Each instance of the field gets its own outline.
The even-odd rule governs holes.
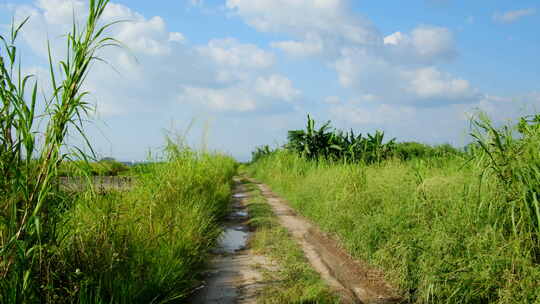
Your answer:
[[[319,127],[309,115],[304,130],[290,130],[285,144],[277,147],[263,146],[254,150],[251,162],[240,165],[232,156],[216,152],[198,151],[186,146],[183,138],[168,134],[161,149],[145,164],[130,168],[109,158],[98,161],[85,129],[92,107],[86,100],[85,82],[93,62],[101,60],[99,50],[123,44],[106,35],[111,25],[100,22],[108,0],[90,0],[85,26],[74,25],[66,38],[66,58],[57,61],[49,48],[50,90],[39,87],[36,79],[22,70],[16,41],[27,20],[12,26],[9,36],[3,37],[0,67],[0,303],[187,303],[212,283],[211,262],[216,260],[233,261],[242,255],[244,266],[261,277],[242,278],[234,269],[222,277],[229,278],[234,302],[247,294],[236,295],[250,283],[249,303],[334,303],[359,300],[366,286],[347,287],[318,254],[318,247],[307,241],[308,234],[324,236],[334,251],[353,266],[364,265],[379,276],[362,278],[363,282],[379,280],[395,303],[540,303],[540,115],[526,116],[505,126],[495,124],[480,112],[471,121],[470,144],[458,148],[447,144],[435,146],[386,138],[382,130],[369,135],[334,129],[329,121]],[[218,250],[228,229],[242,236],[246,246],[224,252]],[[303,221],[306,232],[283,223],[284,218]],[[67,140],[76,135],[85,145],[73,148]],[[253,256],[258,254],[265,265],[254,266]],[[288,209],[281,213],[275,207],[277,202]],[[235,225],[223,226],[236,214]],[[45,103],[38,101],[38,92],[45,95]],[[267,185],[256,186],[254,179]]]
[[[310,159],[287,149],[263,152],[249,168],[251,175],[268,184],[291,203],[295,209],[318,224],[326,231],[336,236],[353,256],[378,267],[386,274],[387,279],[401,290],[405,299],[413,303],[540,303],[540,270],[538,266],[539,246],[538,239],[540,212],[537,196],[538,186],[538,123],[535,117],[532,121],[522,120],[518,127],[523,136],[514,137],[508,128],[496,129],[487,122],[479,122],[478,146],[471,146],[469,152],[417,157],[389,157],[385,160],[373,162],[348,162],[327,157],[322,152],[320,158]]]

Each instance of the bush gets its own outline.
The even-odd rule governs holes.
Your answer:
[[[393,152],[394,156],[402,160],[408,160],[425,158],[440,157],[463,155],[463,153],[449,144],[445,144],[436,146],[432,146],[416,142],[400,142],[395,144]]]

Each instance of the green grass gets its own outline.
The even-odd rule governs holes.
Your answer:
[[[528,233],[514,233],[512,227],[521,225],[526,220],[511,212],[518,202],[508,202],[507,188],[501,185],[496,175],[486,173],[484,160],[467,162],[459,157],[436,158],[406,162],[394,160],[368,166],[357,164],[339,164],[322,161],[309,161],[293,154],[282,151],[265,157],[250,166],[249,171],[251,175],[271,186],[273,190],[285,197],[295,209],[321,226],[324,230],[337,236],[348,251],[355,257],[366,261],[385,271],[388,280],[401,290],[406,299],[414,303],[540,303],[540,271],[537,245]]]
[[[63,214],[63,221],[58,230],[57,246],[48,258],[55,279],[46,287],[49,291],[48,302],[61,303],[164,303],[182,300],[196,285],[210,250],[221,232],[218,222],[227,210],[231,191],[231,180],[236,171],[236,163],[229,157],[216,155],[198,154],[187,151],[165,163],[156,164],[148,168],[147,172],[138,177],[133,190],[123,193],[112,192],[104,196],[81,194],[76,204]]]
[[[104,34],[112,24],[101,25],[100,19],[109,0],[90,0],[88,14],[84,26],[80,27],[74,22],[70,32],[65,35],[65,58],[56,63],[49,47],[50,92],[38,91],[38,84],[33,75],[24,74],[16,40],[28,18],[17,24],[12,24],[10,34],[0,37],[1,48],[0,59],[0,303],[29,303],[42,301],[43,291],[39,289],[54,280],[48,260],[50,247],[55,247],[56,227],[60,225],[62,211],[65,207],[66,198],[55,189],[60,165],[64,161],[77,156],[86,159],[83,149],[66,145],[68,135],[78,134],[82,139],[87,140],[84,130],[85,122],[92,107],[85,99],[89,92],[84,91],[84,82],[93,63],[99,59],[99,51],[108,46],[118,46],[117,42]],[[38,92],[43,92],[43,101],[38,103]]]
[[[94,176],[109,176],[128,175],[132,173],[133,169],[117,161],[111,160],[104,160],[95,162],[77,161],[68,161],[62,162],[58,169],[58,176],[83,176],[88,174]]]
[[[256,186],[248,181],[246,185],[251,191],[248,207],[250,218],[250,225],[256,229],[250,245],[256,253],[269,257],[275,264],[275,268],[264,272],[265,281],[271,282],[263,288],[258,297],[258,303],[339,303],[337,296],[333,294],[317,272],[313,270],[304,256],[303,252],[289,234],[286,229],[280,226],[276,217]]]
[[[42,103],[37,102],[39,88],[33,76],[23,74],[22,61],[19,57],[16,40],[27,19],[20,24],[13,24],[9,36],[0,36],[0,194],[0,303],[161,303],[182,301],[196,285],[209,252],[221,232],[218,222],[229,204],[232,177],[236,171],[236,162],[230,157],[215,154],[197,153],[168,139],[165,152],[166,161],[140,166],[130,172],[135,175],[135,185],[130,191],[114,192],[98,195],[91,190],[78,193],[65,193],[57,184],[60,175],[120,174],[126,168],[114,162],[89,163],[95,156],[84,153],[84,148],[66,145],[66,136],[77,133],[88,143],[87,148],[92,149],[83,129],[92,109],[85,97],[90,93],[83,90],[91,66],[99,57],[100,49],[121,44],[105,35],[112,24],[103,25],[100,19],[109,0],[89,0],[87,19],[80,28],[75,20],[70,32],[66,34],[66,58],[56,63],[49,49],[51,91]]]

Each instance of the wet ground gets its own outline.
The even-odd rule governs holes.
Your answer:
[[[233,201],[231,210],[224,223],[224,230],[217,247],[213,250],[214,256],[211,262],[211,266],[203,286],[198,290],[196,296],[189,302],[198,304],[207,303],[220,303],[224,304],[235,303],[256,303],[256,292],[261,285],[263,280],[261,273],[257,269],[262,265],[269,264],[265,257],[255,254],[248,248],[250,233],[247,223],[249,219],[249,215],[245,206],[245,200],[249,197],[240,181],[236,180],[236,184],[232,200]]]
[[[400,301],[399,297],[395,295],[393,288],[385,283],[382,274],[359,261],[353,259],[345,252],[337,241],[322,232],[308,220],[296,214],[283,199],[272,193],[268,186],[251,181],[256,184],[278,218],[280,224],[288,230],[291,236],[303,250],[305,256],[312,266],[335,292],[340,296],[342,303],[396,303]],[[214,252],[214,257],[211,262],[211,266],[204,283],[189,303],[221,303],[225,304],[240,303],[256,303],[257,292],[265,283],[261,274],[261,269],[273,269],[272,264],[266,257],[254,254],[249,248],[250,231],[247,224],[250,217],[245,206],[249,195],[243,185],[237,177],[234,193],[232,197],[232,208],[224,223],[224,231]]]

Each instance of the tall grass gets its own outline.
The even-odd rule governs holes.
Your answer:
[[[81,195],[75,207],[64,214],[65,221],[60,228],[58,250],[52,260],[60,277],[55,281],[54,292],[66,304],[75,300],[85,303],[164,303],[182,300],[196,287],[210,250],[221,232],[218,221],[226,213],[230,200],[232,176],[236,173],[236,163],[229,157],[218,155],[198,153],[173,147],[174,153],[167,161],[147,166],[145,171],[136,177],[136,184],[131,191],[111,194],[98,198],[88,195]]]
[[[505,126],[499,129],[494,127],[487,117],[483,117],[475,122],[476,131],[473,135],[476,140],[481,152],[479,156],[485,168],[485,173],[493,175],[501,189],[507,203],[509,216],[507,222],[509,230],[516,235],[525,236],[531,241],[531,245],[537,256],[537,261],[540,262],[540,204],[539,200],[540,184],[540,114],[521,118],[518,124],[514,126]]]
[[[130,191],[116,192],[98,195],[91,190],[78,193],[64,193],[57,185],[58,176],[64,171],[74,172],[73,165],[80,165],[80,172],[84,175],[91,174],[87,156],[79,148],[73,153],[65,145],[66,134],[76,132],[91,146],[84,132],[84,122],[91,107],[85,100],[84,81],[101,48],[118,44],[115,40],[104,35],[111,24],[100,25],[100,20],[109,0],[90,0],[87,21],[81,31],[75,24],[66,36],[67,57],[56,65],[49,48],[50,74],[52,93],[41,104],[38,100],[38,85],[31,75],[23,75],[16,45],[16,40],[26,21],[12,27],[9,37],[0,37],[3,44],[0,57],[0,303],[160,303],[180,301],[195,287],[209,250],[214,244],[220,232],[217,221],[225,213],[230,195],[231,179],[237,166],[230,157],[214,154],[194,152],[182,145],[167,140],[166,160],[144,166],[144,170],[136,170],[136,184]],[[65,162],[71,159],[82,161]]]
[[[109,24],[100,27],[99,20],[107,4],[108,0],[89,0],[89,14],[85,27],[81,30],[74,24],[71,32],[66,35],[67,57],[58,63],[59,69],[58,73],[49,48],[50,76],[52,91],[51,96],[45,99],[45,109],[37,109],[38,87],[31,75],[23,75],[16,42],[17,36],[28,19],[17,25],[13,25],[9,37],[0,37],[3,45],[0,57],[0,96],[1,100],[0,117],[0,229],[0,296],[3,303],[36,302],[40,294],[39,285],[46,286],[51,278],[51,269],[47,268],[46,258],[49,246],[55,246],[50,241],[54,232],[56,220],[54,211],[62,199],[55,194],[54,186],[58,168],[62,161],[69,157],[63,148],[69,130],[78,131],[84,139],[83,121],[89,109],[82,86],[93,61],[97,60],[97,52],[104,47],[116,44],[115,40],[102,36]],[[42,130],[37,127],[38,120],[46,124]]]
[[[381,268],[387,275],[388,280],[400,288],[407,299],[414,303],[540,303],[540,277],[538,233],[538,189],[539,137],[538,116],[522,120],[519,126],[497,129],[487,120],[477,120],[476,147],[470,155],[473,159],[458,155],[449,155],[404,161],[393,159],[374,165],[347,164],[324,161],[310,161],[293,153],[282,151],[263,158],[250,166],[252,175],[271,185],[273,189],[288,199],[294,208],[317,223],[325,230],[337,236],[352,255]]]

